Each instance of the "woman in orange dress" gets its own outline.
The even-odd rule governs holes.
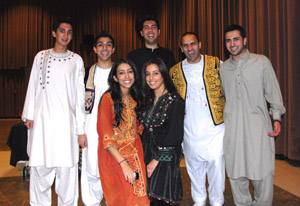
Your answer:
[[[141,97],[138,89],[137,72],[133,63],[126,59],[119,59],[113,65],[108,78],[109,90],[103,96],[99,106],[97,128],[99,136],[98,161],[100,177],[105,199],[108,206],[145,206],[150,204],[147,195],[146,187],[145,164],[143,158],[143,150],[140,138],[143,128],[137,117],[136,113],[139,109],[139,104]]]

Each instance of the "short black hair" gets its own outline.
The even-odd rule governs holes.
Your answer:
[[[239,32],[240,30],[240,34],[242,38],[245,38],[246,37],[246,33],[243,27],[239,25],[233,25],[235,24],[231,25],[225,29],[224,34],[224,38],[227,32],[238,30]]]
[[[143,28],[143,26],[144,22],[149,21],[155,21],[157,28],[160,29],[160,24],[157,18],[156,18],[152,15],[145,15],[142,19],[140,25],[140,32]]]
[[[97,43],[99,39],[99,38],[104,37],[105,37],[109,38],[112,42],[113,48],[115,47],[115,43],[113,37],[107,32],[103,30],[96,36],[94,43],[95,48],[97,44]]]
[[[200,41],[198,34],[194,32],[185,32],[185,33],[181,35],[180,42],[181,46],[182,44],[182,40],[184,36],[189,35],[194,35],[198,41],[199,43]]]
[[[52,31],[57,32],[58,27],[59,29],[60,24],[64,23],[72,25],[71,26],[73,30],[73,24],[70,17],[65,17],[67,18],[62,18],[57,20],[53,25]]]

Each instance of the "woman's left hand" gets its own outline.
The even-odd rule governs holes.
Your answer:
[[[153,172],[157,166],[159,162],[160,161],[158,161],[154,159],[147,165],[147,174],[149,179],[152,175],[153,173]]]

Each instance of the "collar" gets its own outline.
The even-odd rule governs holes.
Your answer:
[[[231,64],[235,66],[238,65],[244,65],[248,60],[250,56],[250,53],[248,49],[246,49],[246,53],[237,61],[234,60],[231,54],[230,56],[230,60]]]

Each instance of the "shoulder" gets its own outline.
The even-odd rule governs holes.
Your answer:
[[[173,93],[168,93],[167,98],[169,103],[173,103],[174,102],[176,104],[180,104],[184,105],[184,101],[180,95],[176,92],[171,92]]]
[[[181,68],[181,66],[182,62],[180,62],[174,65],[174,66],[170,68],[170,73],[175,71]]]
[[[143,48],[140,48],[133,50],[130,52],[129,51],[128,57],[139,55],[143,50]]]
[[[76,59],[76,60],[80,61],[84,62],[83,61],[82,57],[78,54],[74,52],[71,51],[71,54],[70,54],[72,58]]]

